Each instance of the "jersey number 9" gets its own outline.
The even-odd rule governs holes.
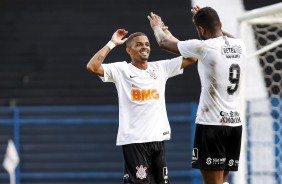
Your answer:
[[[239,83],[240,75],[240,66],[237,64],[232,64],[229,69],[229,80],[231,84],[234,84],[232,85],[227,87],[227,91],[229,95],[232,95],[237,91]]]

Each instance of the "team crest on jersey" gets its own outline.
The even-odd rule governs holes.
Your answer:
[[[136,177],[142,180],[143,179],[147,177],[147,175],[146,171],[147,167],[143,167],[143,165],[140,165],[140,167],[138,166],[136,167],[137,171],[136,173]]]
[[[150,69],[146,72],[148,73],[150,78],[153,79],[157,79],[157,75],[154,70],[150,70]]]

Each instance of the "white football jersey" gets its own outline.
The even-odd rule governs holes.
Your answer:
[[[240,87],[243,79],[242,75],[245,73],[245,59],[246,51],[244,43],[240,40],[223,36],[206,40],[190,40],[178,42],[178,47],[180,52],[183,57],[193,57],[198,58],[198,71],[201,82],[201,92],[199,104],[197,112],[196,123],[207,125],[240,126],[242,124],[243,117],[241,115]]]
[[[153,62],[148,62],[148,68],[145,70],[141,70],[130,63],[125,62],[118,62],[107,64],[102,64],[104,71],[104,77],[99,77],[105,82],[113,82],[117,88],[119,104],[119,126],[116,145],[122,145],[134,143],[143,143],[147,142],[169,140],[171,135],[171,131],[167,116],[165,100],[165,87],[167,79],[184,72],[181,68],[182,61],[182,57],[178,57],[170,60],[165,60]]]

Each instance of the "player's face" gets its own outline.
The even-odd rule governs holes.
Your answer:
[[[139,62],[147,62],[148,58],[149,58],[150,50],[150,43],[148,38],[146,37],[148,36],[138,36],[134,38],[133,38],[132,42],[131,47],[127,50],[130,55],[132,60]]]

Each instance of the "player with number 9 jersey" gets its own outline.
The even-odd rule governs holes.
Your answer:
[[[204,183],[215,184],[228,183],[228,171],[238,171],[243,125],[244,124],[241,110],[242,100],[240,99],[245,71],[245,61],[246,49],[244,43],[221,29],[222,25],[219,17],[216,11],[210,7],[201,8],[196,5],[191,10],[193,16],[192,20],[195,25],[197,31],[200,39],[196,39],[180,41],[176,38],[167,30],[164,31],[161,26],[164,25],[160,16],[152,13],[148,17],[152,29],[160,47],[167,51],[181,55],[185,58],[194,58],[198,59],[198,71],[201,83],[201,93],[196,118],[196,124],[193,149],[192,154],[192,168],[200,169]]]
[[[212,125],[239,126],[242,124],[243,119],[240,106],[241,106],[240,94],[243,76],[245,68],[245,55],[246,51],[244,43],[241,40],[233,38],[228,38],[225,36],[215,38],[206,40],[196,40],[178,41],[178,48],[182,56],[187,57],[194,57],[198,58],[198,71],[201,82],[201,92],[196,121],[197,124]]]

